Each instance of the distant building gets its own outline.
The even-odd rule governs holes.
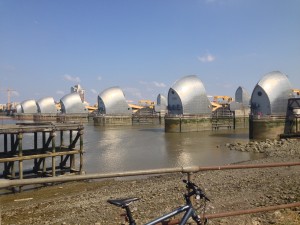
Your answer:
[[[245,88],[241,87],[238,87],[235,93],[235,100],[229,103],[229,107],[231,111],[236,111],[236,115],[239,113],[245,114],[249,114],[250,112],[250,96]],[[244,112],[239,112],[241,110]],[[245,111],[246,109],[247,111],[247,112]]]
[[[274,71],[265,75],[257,84],[254,89],[252,93],[251,100],[251,110],[252,114],[257,115],[285,115],[287,109],[288,99],[292,97],[293,93],[291,85],[286,75],[278,71]]]
[[[85,102],[85,90],[78,84],[73,87],[71,87],[71,93],[78,93],[80,97],[82,102]]]
[[[239,86],[235,93],[235,102],[241,103],[244,107],[249,106],[250,102],[250,96],[246,89],[240,86],[240,88]]]
[[[98,95],[98,111],[100,114],[117,115],[131,115],[132,111],[131,107],[127,104],[124,93],[123,92],[119,87],[112,87],[105,90]]]
[[[160,94],[157,97],[157,103],[155,107],[155,111],[160,113],[161,116],[164,116],[166,114],[167,110],[167,99],[164,95]]]
[[[197,114],[210,114],[212,109],[211,104],[207,96],[205,88],[201,81],[198,77],[194,75],[189,75],[191,76],[186,76],[175,82],[175,84],[169,89],[168,96],[168,108],[169,114],[181,115],[182,114],[187,115],[192,114],[196,115]]]

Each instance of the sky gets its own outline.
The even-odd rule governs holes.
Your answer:
[[[243,87],[251,94],[255,86],[264,75],[273,71],[280,71],[288,76],[293,88],[300,88],[300,0],[294,0],[25,0],[0,0],[0,103],[7,103],[7,89],[11,89],[11,101],[16,102],[32,99],[38,100],[49,95],[57,101],[70,92],[72,86],[79,84],[85,89],[87,101],[92,105],[97,102],[97,96],[106,89],[117,86],[122,89],[128,102],[136,103],[142,99],[156,101],[158,94],[167,96],[168,91],[177,80],[188,75],[197,75],[203,83],[208,95],[228,95],[234,97],[236,91],[239,86]]]

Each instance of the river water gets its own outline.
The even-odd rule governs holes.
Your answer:
[[[94,126],[92,121],[85,125],[84,134],[84,172],[89,173],[122,172],[127,171],[192,166],[204,166],[221,165],[254,159],[260,155],[251,153],[232,151],[227,149],[224,144],[234,142],[248,142],[248,129],[228,130],[206,131],[186,133],[164,133],[164,126],[137,126],[115,127],[108,127]],[[29,143],[24,143],[23,150],[34,141],[23,138]],[[1,136],[0,145],[0,151],[3,152],[3,139]],[[26,162],[28,168],[32,168],[32,163]],[[14,123],[20,121],[6,121],[3,123]],[[0,165],[1,174],[3,170],[3,165]]]
[[[224,144],[237,141],[242,142],[249,142],[248,129],[230,130],[207,131],[187,133],[165,133],[163,125],[154,127],[144,126],[120,127],[116,128],[112,127],[101,127],[90,124],[85,125],[84,148],[86,152],[84,155],[84,168],[86,172],[118,172],[136,170],[167,168],[193,166],[221,165],[249,160],[258,157],[258,154],[253,154],[228,150]]]

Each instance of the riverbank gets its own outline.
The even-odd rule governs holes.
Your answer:
[[[177,206],[183,204],[182,194],[185,188],[181,180],[186,179],[185,175],[177,174],[163,176],[156,176],[146,179],[91,181],[60,184],[27,191],[20,193],[0,196],[2,225],[11,224],[92,224],[103,225],[120,224],[121,218],[119,214],[123,211],[118,208],[108,204],[106,200],[112,198],[130,197],[135,196],[142,199],[133,205],[138,209],[134,213],[137,224],[143,224],[147,221],[173,209]],[[218,171],[209,171],[194,174],[193,181],[204,189],[211,201],[208,205],[207,214],[229,211],[291,203],[300,201],[300,166],[293,167]],[[227,225],[259,225],[263,224],[292,225],[300,224],[300,208],[295,208],[255,214],[211,220],[209,224]],[[300,139],[291,139],[280,143],[265,145],[268,141],[256,144],[265,150],[261,153],[267,157],[256,160],[246,162],[242,164],[255,164],[279,162],[291,162],[300,161]],[[227,149],[219,151],[243,151],[249,143],[244,144],[238,143],[226,143]],[[252,151],[256,151],[252,145]]]

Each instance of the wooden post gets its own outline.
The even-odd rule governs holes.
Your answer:
[[[11,150],[10,148],[11,155],[13,155],[15,150],[14,147],[15,138],[13,133],[10,135],[11,139]],[[15,173],[14,162],[11,162],[11,170],[10,174],[11,172],[11,177],[14,178],[15,178]]]
[[[76,169],[74,168],[75,162],[75,157],[74,155],[70,155],[70,172],[74,171]],[[73,138],[73,130],[70,130],[70,137],[69,141],[70,139],[69,146],[69,150],[73,150],[70,148],[72,148]]]
[[[61,129],[60,134],[60,147],[64,146],[64,139],[63,132]],[[63,156],[61,156],[60,159],[60,168],[62,171],[63,167]]]
[[[80,166],[79,171],[81,175],[83,172],[82,167],[83,169],[83,133],[84,133],[82,129],[79,131],[80,137]]]
[[[23,156],[23,152],[22,145],[23,134],[22,133],[18,133],[17,137],[18,139],[18,156],[21,157]],[[23,160],[19,160],[19,178],[22,179],[23,179]]]
[[[8,152],[8,141],[7,134],[4,134],[4,153],[7,154]],[[5,178],[9,173],[8,168],[8,164],[6,161],[4,164],[4,170],[3,174]]]
[[[34,132],[34,148],[37,152],[38,147],[37,140],[38,142],[37,133],[38,132]],[[37,161],[38,163],[38,159],[34,159],[34,163],[33,170],[36,174],[37,173],[39,169],[38,166]]]
[[[236,122],[235,111],[231,112],[233,113],[233,128],[235,131],[236,127]]]
[[[46,132],[42,132],[42,138],[43,146],[42,153],[45,153],[46,141]],[[46,172],[46,158],[44,158],[42,159],[43,165],[43,167],[42,172],[44,176]]]
[[[55,153],[56,151],[56,140],[55,142],[56,135],[55,131],[52,131],[50,135],[51,135],[52,141],[52,153]],[[55,156],[52,156],[52,175],[53,177],[56,176],[56,165]]]
[[[22,143],[23,135],[22,133],[18,133],[17,137],[18,139],[18,156],[21,157],[23,156],[23,152]],[[23,179],[23,160],[19,160],[19,179]],[[19,187],[19,192],[23,191],[22,190],[22,186]]]

